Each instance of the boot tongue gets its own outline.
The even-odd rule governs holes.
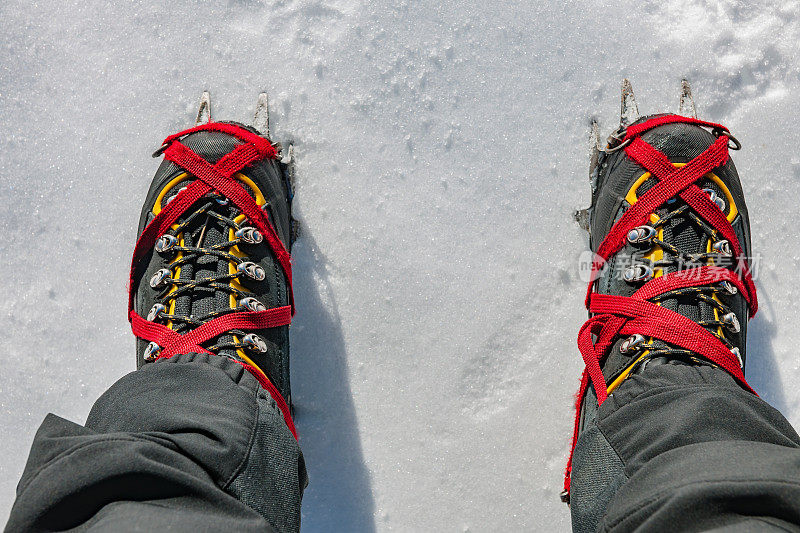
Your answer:
[[[229,293],[206,286],[197,286],[191,291],[176,299],[175,313],[179,315],[190,316],[197,318],[205,316],[216,310],[230,307]],[[228,240],[228,228],[215,218],[201,215],[187,227],[184,233],[184,245],[189,246],[201,246],[205,248],[211,248]],[[180,279],[184,281],[199,280],[227,275],[229,271],[228,262],[214,255],[207,254],[198,256],[181,267]],[[229,217],[228,208],[220,209],[213,205],[211,209]],[[230,336],[220,339],[226,341],[231,340]]]
[[[206,287],[202,287],[195,291],[195,295],[191,303],[191,313],[195,316],[204,316],[217,310],[230,307],[230,293]],[[229,262],[212,255],[201,255],[195,261],[195,280],[224,276],[229,273]],[[205,248],[212,248],[228,240],[228,228],[212,217],[208,217],[205,228],[202,245]]]
[[[230,293],[203,286],[195,288],[191,293],[176,299],[176,313],[196,317],[206,316],[215,310],[230,308]],[[236,138],[223,133],[208,131],[200,131],[187,136],[182,142],[193,151],[200,154],[213,165],[243,142]],[[229,228],[213,217],[200,216],[187,229],[184,235],[186,245],[210,248],[228,241]],[[189,263],[181,270],[181,280],[198,280],[228,275],[229,271],[229,262],[218,257],[206,254],[198,257]],[[212,204],[210,210],[232,219],[239,213],[229,202],[225,204]],[[228,334],[218,337],[214,343],[233,341],[233,335]],[[231,349],[218,350],[218,355],[235,357],[235,350]]]
[[[689,216],[681,215],[669,219],[663,226],[663,240],[671,244],[680,251],[692,255],[706,253],[708,244],[708,236]],[[715,317],[713,307],[694,296],[688,295],[677,298],[662,299],[661,305],[686,317],[693,321],[711,320]],[[701,263],[690,263],[684,258],[676,257],[664,250],[664,260],[673,262],[662,268],[663,276],[682,270],[701,267]],[[682,200],[676,200],[671,206],[675,208],[682,204]],[[659,214],[663,217],[668,210],[664,209]]]

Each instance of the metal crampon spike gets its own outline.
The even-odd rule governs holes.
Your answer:
[[[281,159],[281,162],[287,166],[287,171],[289,172],[288,177],[292,186],[294,185],[293,181],[294,177],[294,164],[295,160],[294,151],[294,147],[291,141],[285,153]]]
[[[294,147],[292,143],[290,143],[284,153],[282,152],[283,158],[282,156],[281,162],[284,166],[286,179],[289,187],[290,198],[293,198],[295,187],[295,162]],[[299,222],[292,215],[291,220],[291,243],[293,243],[301,236],[301,227]]]
[[[291,142],[285,152],[281,154],[282,156],[281,163],[285,165],[286,178],[289,186],[290,194],[293,195],[295,186],[295,162],[294,147]]]
[[[599,125],[596,119],[592,119],[590,126],[590,167],[589,169],[590,179],[597,165],[600,152],[602,148],[600,142]]]
[[[681,82],[681,91],[679,109],[679,115],[688,117],[697,118],[697,113],[690,85],[688,80],[684,78]]]
[[[574,219],[578,224],[580,228],[584,230],[588,233],[590,232],[590,223],[589,208],[583,208],[585,209],[576,210],[573,214]]]
[[[639,118],[638,108],[632,86],[629,80],[623,78],[621,93],[620,124],[620,128],[625,128],[634,122]]]
[[[268,96],[266,92],[263,92],[259,94],[256,108],[253,123],[254,128],[258,131],[261,136],[268,138],[269,136],[269,119]]]
[[[601,150],[599,128],[597,120],[593,118],[590,124],[590,169],[589,167],[590,183],[594,178],[595,171],[598,163]],[[589,208],[577,210],[572,214],[574,219],[583,230],[590,232],[589,215]]]
[[[197,126],[211,122],[211,118],[210,95],[209,91],[203,91],[201,97],[195,125]]]

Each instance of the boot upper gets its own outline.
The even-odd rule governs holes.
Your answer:
[[[629,238],[621,249],[610,258],[598,278],[594,289],[596,293],[631,297],[646,281],[672,273],[709,264],[735,269],[740,266],[732,255],[730,244],[680,197],[674,197],[654,211],[648,224],[643,224],[638,231],[639,241]],[[601,156],[596,172],[590,226],[590,247],[596,253],[613,226],[633,203],[659,182],[621,149]],[[660,305],[703,325],[727,345],[738,350],[743,362],[745,358],[748,304],[740,290],[732,294],[725,289],[701,293],[688,288],[674,296],[658,299]],[[746,258],[750,257],[750,237],[748,213],[739,177],[732,159],[705,175],[695,183],[714,200],[730,223]],[[682,122],[659,126],[644,133],[641,139],[666,155],[674,166],[685,165],[708,149],[718,138],[702,127]],[[643,350],[624,351],[619,348],[629,337],[619,338],[602,365],[605,378],[610,381]],[[663,349],[669,347],[656,341],[656,346]],[[641,123],[652,117],[646,117],[636,123]]]
[[[134,311],[149,321],[161,324],[183,335],[214,319],[230,314],[262,311],[291,305],[290,280],[266,238],[232,201],[214,190],[195,201],[156,242],[154,247],[141,258],[135,281]],[[288,324],[274,327],[249,329],[233,328],[202,343],[201,347],[219,355],[224,355],[259,368],[287,401],[290,397]],[[262,158],[234,173],[232,177],[247,193],[267,218],[277,237],[287,251],[292,244],[291,191],[285,166],[277,158]],[[140,217],[139,236],[170,202],[199,178],[166,157],[152,180]],[[179,140],[183,145],[209,163],[215,164],[246,141],[222,131],[195,131]],[[137,366],[144,364],[151,343],[140,337],[137,341]],[[255,130],[237,125],[253,134]]]

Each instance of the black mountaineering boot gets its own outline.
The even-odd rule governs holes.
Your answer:
[[[573,447],[581,430],[594,418],[598,406],[631,374],[641,372],[646,366],[663,364],[708,365],[724,369],[749,391],[743,375],[747,320],[758,308],[750,271],[750,232],[748,215],[738,174],[727,152],[740,147],[738,141],[721,125],[700,121],[693,117],[693,102],[679,115],[656,115],[637,119],[631,86],[624,83],[621,127],[609,138],[607,146],[596,151],[591,172],[592,206],[582,213],[594,258],[593,279],[586,299],[590,318],[580,332],[578,344],[586,365],[577,404],[578,412]],[[570,464],[567,471],[563,500],[569,501]]]
[[[137,339],[137,365],[185,352],[205,352],[234,359],[256,375],[265,387],[277,390],[286,404],[290,404],[289,358],[289,323],[293,312],[289,250],[292,244],[291,191],[289,167],[280,161],[280,146],[270,143],[264,122],[261,130],[235,123],[213,122],[209,121],[168,138],[157,153],[165,156],[153,179],[142,210],[131,278],[131,322]]]

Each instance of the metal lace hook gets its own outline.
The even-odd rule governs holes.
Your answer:
[[[732,150],[740,150],[742,147],[741,142],[727,130],[720,128],[713,128],[711,131],[714,136],[718,138],[721,136],[726,136],[728,139],[728,148]]]
[[[617,145],[612,148],[606,147],[603,151],[603,152],[608,153],[613,153],[622,149],[629,145],[632,141],[632,139],[628,139]]]

